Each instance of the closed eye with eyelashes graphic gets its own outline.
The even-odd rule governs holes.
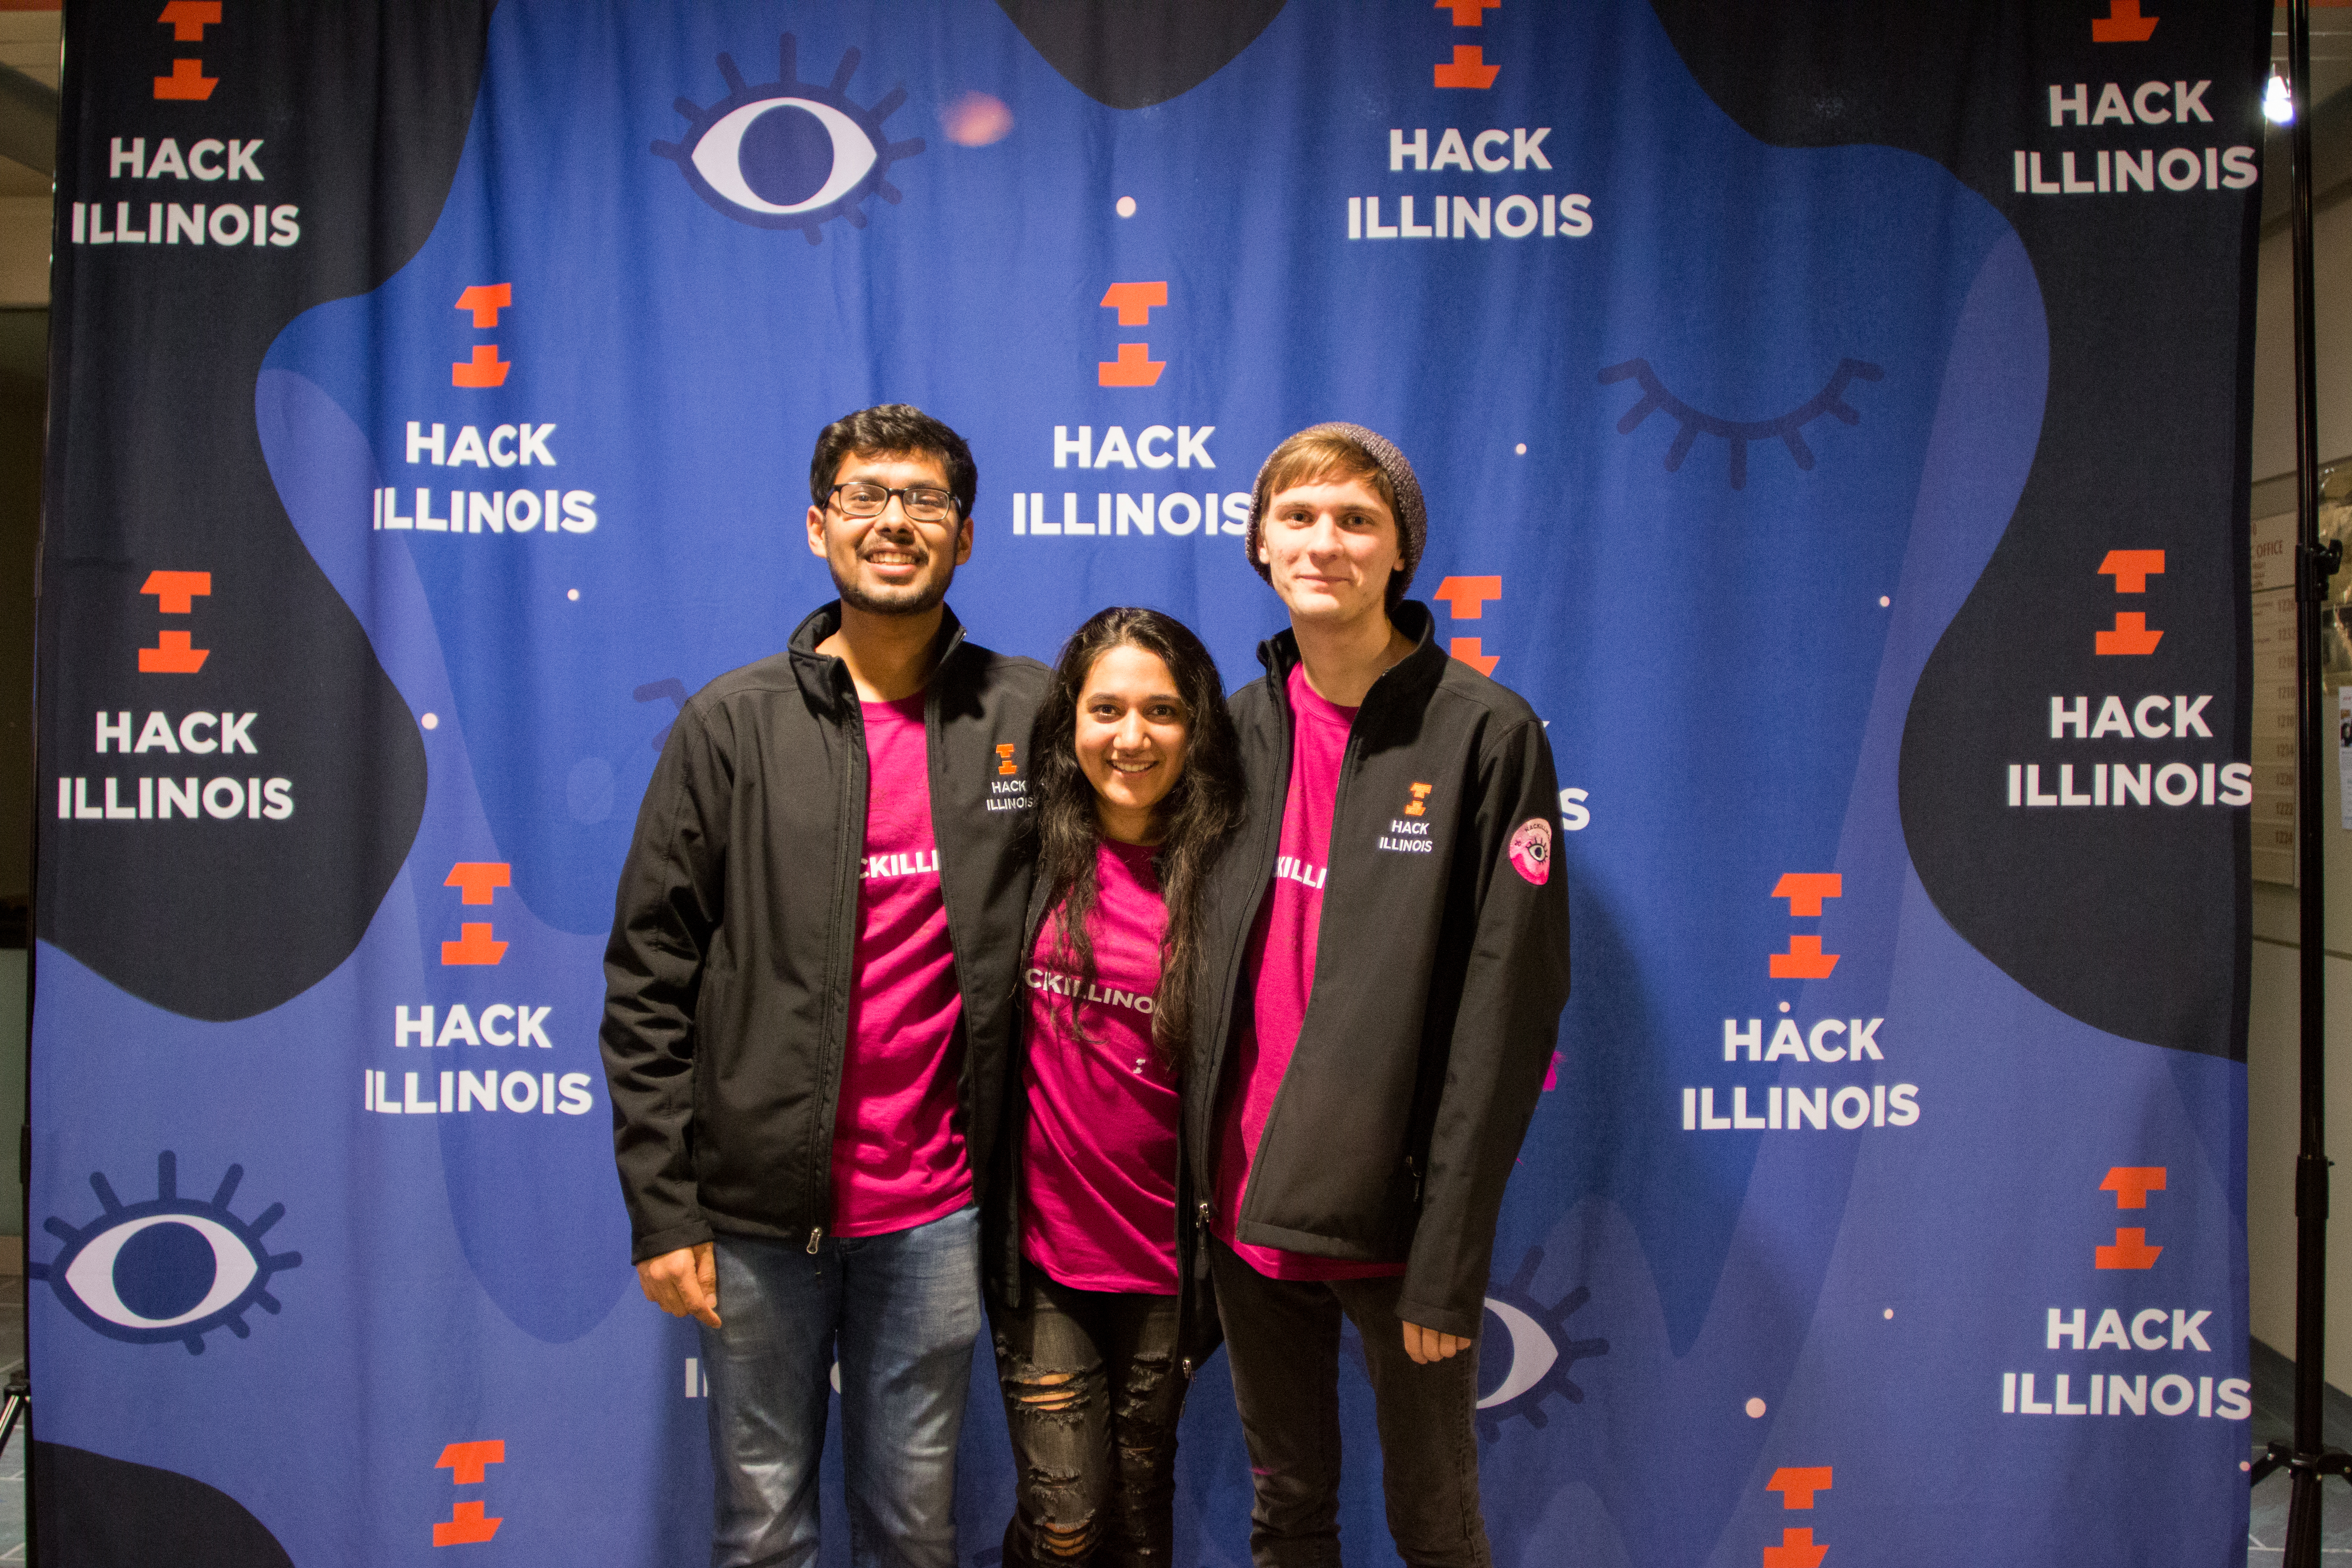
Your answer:
[[[300,1266],[300,1253],[269,1254],[262,1237],[286,1212],[275,1203],[248,1224],[227,1207],[243,1178],[242,1166],[230,1165],[210,1201],[182,1197],[177,1191],[175,1153],[166,1150],[157,1159],[157,1197],[125,1205],[101,1171],[89,1177],[103,1213],[79,1229],[53,1215],[43,1227],[66,1246],[47,1263],[27,1262],[28,1278],[48,1281],[61,1302],[86,1325],[106,1337],[134,1343],[183,1342],[192,1355],[203,1353],[205,1333],[224,1324],[240,1340],[251,1334],[242,1316],[254,1304],[275,1315],[281,1305],[267,1289],[272,1274]]]
[[[862,57],[855,47],[846,50],[828,84],[796,81],[796,41],[790,32],[780,37],[778,80],[760,86],[748,85],[730,54],[719,53],[716,63],[730,94],[707,109],[680,97],[675,107],[690,123],[682,142],[654,142],[652,152],[677,163],[691,187],[713,208],[748,226],[802,229],[811,246],[821,244],[823,223],[837,216],[860,229],[867,224],[860,204],[871,193],[896,205],[903,195],[886,177],[889,164],[924,151],[922,138],[889,142],[882,123],[908,100],[904,87],[894,88],[868,110],[849,100],[845,91]]]
[[[1591,1300],[1591,1288],[1580,1285],[1558,1301],[1547,1304],[1531,1295],[1531,1284],[1544,1259],[1543,1247],[1530,1247],[1512,1280],[1486,1300],[1486,1316],[1500,1323],[1506,1331],[1500,1336],[1489,1330],[1481,1337],[1479,1389],[1475,1419],[1481,1439],[1491,1442],[1499,1436],[1501,1421],[1514,1415],[1524,1417],[1531,1427],[1541,1429],[1548,1422],[1540,1402],[1555,1392],[1573,1405],[1583,1403],[1585,1391],[1567,1374],[1575,1363],[1609,1353],[1607,1339],[1572,1337],[1567,1321]],[[1500,1376],[1488,1384],[1495,1365],[1501,1366]]]
[[[1885,374],[1880,365],[1844,357],[1819,394],[1790,412],[1768,420],[1735,421],[1697,410],[1671,394],[1645,359],[1636,358],[1601,369],[1597,379],[1605,385],[1633,378],[1645,394],[1617,423],[1619,433],[1630,435],[1654,412],[1663,409],[1680,426],[1664,458],[1664,468],[1677,472],[1701,433],[1724,437],[1729,445],[1729,480],[1732,489],[1743,489],[1748,478],[1747,448],[1749,442],[1778,438],[1785,445],[1801,470],[1811,471],[1816,458],[1801,435],[1804,426],[1827,414],[1852,426],[1860,423],[1861,415],[1843,401],[1846,389],[1856,379],[1877,383]]]

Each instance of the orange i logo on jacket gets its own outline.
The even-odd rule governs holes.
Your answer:
[[[1434,788],[1432,784],[1424,783],[1414,783],[1410,785],[1412,798],[1402,808],[1403,815],[1410,816],[1421,816],[1425,815],[1427,799]]]
[[[994,749],[998,761],[997,772],[1000,776],[1014,776],[1018,771],[1018,765],[1014,759],[1015,744],[1011,742],[997,744]]]

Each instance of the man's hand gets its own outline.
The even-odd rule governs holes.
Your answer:
[[[706,1242],[638,1263],[635,1268],[645,1296],[670,1315],[691,1316],[713,1328],[721,1326],[716,1309],[718,1299],[713,1245]],[[1407,1324],[1409,1346],[1413,1328]]]
[[[1406,1352],[1412,1361],[1420,1364],[1428,1364],[1454,1356],[1474,1343],[1469,1338],[1444,1333],[1407,1321],[1402,1325],[1403,1342]]]

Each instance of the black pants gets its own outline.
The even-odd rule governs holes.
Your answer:
[[[1410,1360],[1397,1311],[1401,1278],[1318,1282],[1270,1280],[1210,1237],[1212,1268],[1235,1395],[1255,1475],[1251,1545],[1255,1568],[1340,1568],[1338,1514],[1340,1471],[1338,1368],[1341,1316],[1356,1323],[1375,1396],[1388,1522],[1398,1553],[1412,1568],[1492,1568],[1480,1508],[1475,1415],[1477,1363],[1475,1345],[1446,1360],[1424,1365]]]
[[[1003,1542],[1005,1568],[1093,1563],[1162,1567],[1171,1562],[1177,1428],[1187,1384],[1176,1358],[1177,1298],[1076,1289],[1060,1284],[1024,1260],[1024,1306],[1014,1310],[990,1303],[993,1342],[1017,1471],[1015,1510]]]

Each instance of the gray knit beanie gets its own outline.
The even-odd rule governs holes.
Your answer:
[[[1396,498],[1402,565],[1392,575],[1386,593],[1386,605],[1392,613],[1407,593],[1425,547],[1427,521],[1424,499],[1412,468],[1396,446],[1370,428],[1350,423],[1334,422],[1310,426],[1281,443],[1263,464],[1255,482],[1244,543],[1249,562],[1262,578],[1271,582],[1269,567],[1260,560],[1258,549],[1263,516],[1270,498],[1267,492],[1268,473],[1276,457],[1301,437],[1337,437],[1355,447],[1386,477]]]

